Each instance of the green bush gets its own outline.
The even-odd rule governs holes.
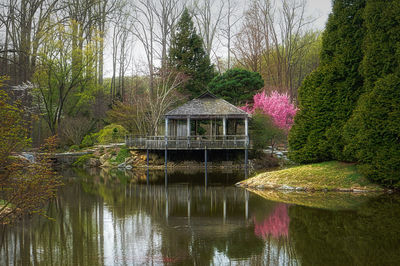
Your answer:
[[[128,132],[125,128],[120,125],[114,124],[112,124],[105,127],[97,133],[98,135],[97,140],[99,144],[105,144],[123,142],[125,141],[125,135],[129,133]]]
[[[351,140],[347,140],[352,143],[346,147],[355,151],[356,159],[362,164],[361,169],[362,173],[371,179],[384,185],[390,187],[400,187],[400,89],[400,77],[393,75],[389,75],[379,80],[372,91],[362,98],[354,115],[348,123],[349,127],[355,124],[355,132]]]
[[[92,147],[96,142],[97,144],[98,133],[94,133],[86,135],[79,146],[80,146],[80,148]]]
[[[69,151],[78,151],[79,150],[79,146],[77,145],[72,145],[71,147],[70,145]]]
[[[115,162],[117,162],[119,164],[124,162],[126,158],[128,158],[130,155],[130,153],[128,149],[126,148],[121,148],[116,157]]]
[[[80,156],[72,165],[76,167],[81,167],[85,165],[89,159],[94,157],[94,155],[92,154],[87,154]]]
[[[299,90],[299,110],[296,115],[294,124],[289,135],[290,158],[299,163],[311,163],[332,160],[347,160],[343,153],[343,148],[346,144],[343,135],[343,128],[345,123],[350,117],[356,106],[359,97],[364,90],[362,77],[359,70],[363,58],[362,45],[365,33],[363,16],[365,0],[336,0],[333,5],[333,10],[328,20],[322,39],[321,61],[319,67],[304,80]]]

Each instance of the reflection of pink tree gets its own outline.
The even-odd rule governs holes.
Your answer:
[[[283,237],[287,237],[289,232],[289,225],[290,219],[288,215],[288,210],[286,204],[277,204],[274,210],[269,217],[265,219],[261,222],[257,222],[254,218],[255,228],[255,234],[260,237],[265,238],[269,235],[271,235],[275,238]]]
[[[288,94],[282,93],[281,95],[278,91],[273,91],[268,95],[263,91],[254,95],[253,100],[254,101],[253,106],[246,104],[242,109],[250,113],[254,113],[256,109],[261,110],[265,114],[271,116],[276,126],[287,131],[290,129],[293,123],[293,119],[298,109],[291,103],[290,98]]]

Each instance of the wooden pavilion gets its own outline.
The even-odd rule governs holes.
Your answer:
[[[250,115],[246,112],[222,99],[218,98],[209,92],[206,92],[198,97],[172,110],[165,114],[165,132],[164,136],[127,137],[126,144],[130,147],[138,149],[163,150],[164,149],[178,150],[215,149],[249,149],[248,126],[248,120]]]

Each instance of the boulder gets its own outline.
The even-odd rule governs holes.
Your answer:
[[[105,154],[101,156],[100,156],[99,160],[102,165],[109,159],[110,159],[111,155],[107,153]]]
[[[130,170],[133,168],[132,165],[128,164],[125,166],[125,169]]]
[[[117,166],[119,169],[124,169],[126,166],[126,164],[124,163],[122,163]]]
[[[106,161],[100,166],[103,168],[111,168],[112,166],[111,162],[110,161]]]
[[[134,161],[132,157],[129,157],[125,158],[125,164],[130,164]]]
[[[96,158],[89,158],[88,162],[87,163],[88,166],[91,167],[97,167],[101,165],[100,160]]]

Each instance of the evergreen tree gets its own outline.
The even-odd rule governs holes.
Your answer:
[[[247,70],[241,69],[230,69],[223,74],[215,77],[209,84],[209,90],[215,95],[224,99],[233,104],[238,105],[243,105],[247,102],[252,100],[253,95],[257,92],[264,86],[264,82],[260,74],[256,72],[252,72]]]
[[[185,9],[177,25],[176,33],[174,35],[171,41],[171,46],[169,52],[169,58],[170,66],[178,71],[182,72],[188,76],[189,80],[180,89],[182,93],[187,94],[193,98],[199,95],[206,90],[208,84],[215,75],[213,65],[211,65],[209,55],[207,55],[203,47],[201,37],[197,34],[189,11]]]
[[[320,65],[317,70],[306,78],[299,90],[299,111],[295,118],[295,123],[289,135],[290,155],[293,160],[304,163],[324,161],[334,159],[346,159],[342,152],[345,144],[342,134],[342,130],[345,122],[350,117],[358,99],[363,90],[363,80],[359,72],[359,68],[363,55],[361,49],[364,34],[363,19],[362,15],[365,5],[365,0],[336,0],[333,4],[333,10],[329,17],[323,37]]]
[[[362,71],[365,81],[365,92],[360,99],[352,117],[346,124],[344,132],[348,143],[345,148],[345,152],[349,154],[362,164],[361,170],[370,178],[391,187],[400,187],[400,181],[400,55],[400,2],[397,0],[385,1],[372,0],[367,2],[364,15],[367,32],[364,44],[364,58],[362,66]]]

